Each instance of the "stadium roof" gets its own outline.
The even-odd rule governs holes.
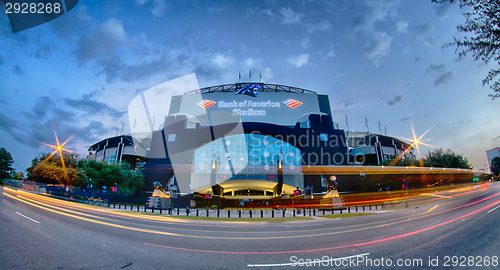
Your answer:
[[[313,91],[300,88],[282,85],[271,84],[267,84],[259,82],[239,82],[241,83],[227,84],[207,87],[194,90],[184,93],[187,94],[196,94],[215,93],[234,92],[245,87],[249,85],[257,85],[259,88],[259,92],[277,92],[294,93],[317,94],[317,93]]]

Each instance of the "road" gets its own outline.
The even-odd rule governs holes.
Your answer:
[[[372,215],[330,219],[326,218],[283,222],[232,222],[191,220],[105,208],[61,200],[6,187],[0,191],[0,224],[2,239],[0,243],[0,269],[242,269],[246,268],[275,269],[337,268],[342,269],[498,269],[498,258],[500,254],[500,183],[422,195],[431,198],[427,203],[414,205],[410,209],[382,210]]]

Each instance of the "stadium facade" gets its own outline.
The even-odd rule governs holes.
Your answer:
[[[248,82],[207,87],[171,96],[171,100],[162,100],[155,95],[157,102],[164,103],[168,110],[163,117],[152,117],[148,112],[149,108],[144,94],[131,103],[143,108],[151,131],[131,136],[120,136],[106,139],[89,147],[89,157],[110,162],[124,160],[143,168],[148,189],[153,190],[153,182],[159,181],[169,188],[175,186],[181,194],[194,194],[239,200],[248,198],[257,199],[290,198],[301,194],[324,193],[339,182],[339,191],[354,189],[352,177],[337,177],[323,173],[308,173],[306,168],[335,165],[376,165],[403,153],[411,158],[411,145],[385,135],[349,132],[349,136],[333,122],[328,96],[304,89],[282,85]],[[131,126],[137,126],[138,119],[131,117]]]

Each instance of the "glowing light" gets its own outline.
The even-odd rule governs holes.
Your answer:
[[[401,137],[401,139],[405,140],[411,143],[409,147],[406,149],[392,161],[389,165],[390,166],[394,165],[396,163],[409,151],[415,148],[417,150],[418,158],[419,163],[422,168],[424,166],[423,162],[420,158],[421,156],[420,152],[419,145],[429,146],[430,147],[435,147],[433,146],[423,142],[422,139],[430,130],[431,128],[427,129],[424,133],[417,137],[414,128],[413,124],[411,124],[412,133],[413,137],[412,139]]]
[[[56,132],[54,129],[54,133],[57,145],[46,144],[48,143],[41,143],[54,149],[55,149],[49,156],[45,158],[42,162],[46,162],[49,159],[56,153],[58,152],[60,157],[63,170],[64,170],[65,176],[66,181],[69,182],[69,176],[66,170],[66,168],[63,157],[63,151],[68,152],[74,152],[72,151],[64,148],[64,145],[72,138],[70,137],[65,141],[61,144],[60,143]]]

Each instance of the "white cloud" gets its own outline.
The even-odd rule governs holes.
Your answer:
[[[265,10],[261,10],[261,13],[267,15],[272,18],[273,18],[277,15],[273,13],[272,10],[266,9]]]
[[[115,51],[115,48],[121,44],[123,44],[127,36],[122,24],[119,20],[112,18],[106,21],[102,24],[97,26],[92,32],[90,36],[85,35],[81,37],[77,46],[76,53],[78,59],[82,64],[92,59],[106,58]]]
[[[366,12],[359,15],[353,22],[354,30],[361,32],[368,40],[365,49],[367,58],[372,61],[376,67],[379,67],[381,62],[382,58],[388,54],[392,41],[392,37],[385,32],[376,30],[376,26],[378,22],[387,21],[394,21],[398,13],[397,10],[400,0],[383,1],[377,0],[366,1],[365,3],[368,8]],[[396,23],[397,30],[401,33],[407,30],[408,24],[402,21]]]
[[[301,39],[300,43],[303,48],[308,48],[310,45],[310,38],[308,37]]]
[[[257,60],[252,58],[251,56],[244,61],[245,67],[245,68],[250,69],[258,67],[262,66],[261,65],[261,59],[257,59]]]
[[[297,13],[292,10],[291,7],[286,7],[288,8],[282,8],[281,7],[280,12],[283,16],[283,24],[293,24],[301,22],[301,18],[303,17],[303,14]]]
[[[212,60],[215,65],[222,68],[226,67],[234,63],[234,61],[231,57],[218,53],[213,57],[213,59]]]
[[[287,59],[287,62],[299,68],[308,63],[310,56],[309,54],[300,54],[302,55],[292,56]]]
[[[267,67],[267,69],[266,67],[262,73],[262,80],[270,80],[274,78],[274,76],[272,68]]]
[[[325,31],[330,29],[331,27],[331,25],[329,21],[325,19],[326,20],[322,20],[315,24],[308,24],[307,23],[306,28],[309,33],[312,33],[316,31]]]
[[[396,24],[397,31],[400,33],[407,33],[408,31],[408,23],[403,21],[398,21]]]
[[[379,67],[381,62],[382,57],[386,56],[390,50],[392,39],[387,33],[383,32],[375,32],[373,35],[373,39],[366,47],[366,54],[367,58],[373,62],[376,67]]]
[[[153,16],[157,17],[161,17],[166,10],[167,8],[166,2],[163,0],[153,0],[155,6],[151,10]]]

